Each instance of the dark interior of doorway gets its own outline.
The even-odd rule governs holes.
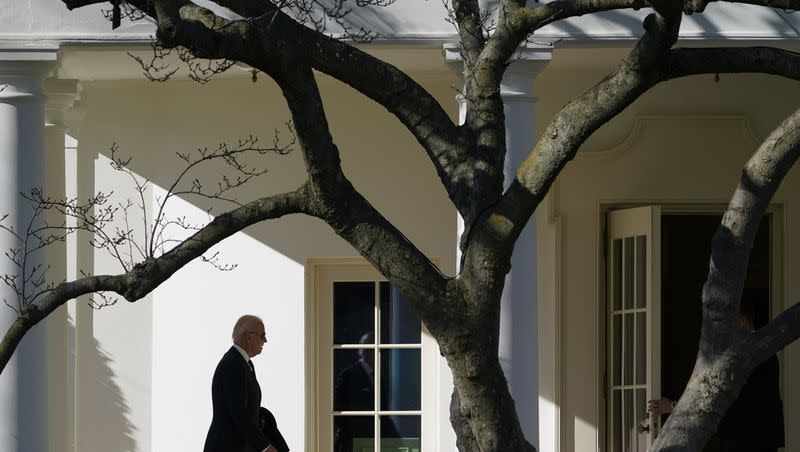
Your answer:
[[[691,374],[697,353],[702,315],[701,294],[708,272],[712,236],[721,222],[721,215],[680,214],[670,215],[662,215],[661,233],[662,237],[661,255],[662,285],[661,363],[662,381],[662,395],[674,400],[680,396]],[[766,215],[760,225],[750,257],[744,289],[760,301],[756,306],[755,321],[757,329],[770,319],[770,216]],[[712,439],[706,447],[705,452],[717,452],[718,448],[716,437]]]

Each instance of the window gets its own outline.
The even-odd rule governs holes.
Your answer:
[[[363,260],[338,260],[310,261],[306,272],[310,275],[310,331],[316,334],[313,354],[313,387],[316,397],[310,395],[309,413],[314,414],[313,431],[308,444],[316,444],[317,452],[410,452],[433,451],[435,442],[433,427],[435,416],[431,408],[435,406],[436,366],[436,346],[403,296]]]

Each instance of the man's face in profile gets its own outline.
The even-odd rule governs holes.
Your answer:
[[[263,323],[258,323],[246,336],[246,345],[245,350],[251,358],[258,355],[262,352],[265,341],[266,343],[265,328]]]

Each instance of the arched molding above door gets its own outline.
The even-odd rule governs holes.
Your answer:
[[[648,150],[648,147],[638,145],[654,139],[666,146],[673,142],[688,142],[686,135],[687,131],[697,139],[695,148],[701,148],[711,142],[727,143],[732,139],[736,140],[738,151],[746,153],[752,153],[761,142],[755,134],[748,118],[742,115],[641,115],[634,118],[627,133],[621,141],[609,147],[581,149],[574,160],[579,164],[586,163],[595,164],[599,161],[608,162],[624,158],[632,153]]]

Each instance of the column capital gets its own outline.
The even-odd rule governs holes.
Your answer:
[[[52,125],[66,129],[75,127],[82,117],[83,113],[80,109],[75,107],[76,103],[80,98],[82,87],[79,81],[75,79],[61,79],[49,78],[44,81],[44,90],[47,96],[47,101],[45,107],[45,120],[47,125]]]
[[[58,58],[58,45],[24,45],[22,46],[0,46],[0,102],[9,102],[26,100],[43,99],[42,81],[45,76],[55,68]]]
[[[512,63],[508,69],[517,67],[518,69],[529,73],[534,77],[551,61],[552,57],[553,46],[533,43],[529,43],[523,46],[520,46],[514,55]],[[443,44],[443,55],[445,59],[445,63],[451,64],[456,63],[461,63],[463,60],[460,50],[462,45],[458,42],[453,42]]]
[[[504,100],[509,101],[536,102],[536,98],[533,91],[533,81],[545,68],[551,62],[553,47],[549,45],[527,44],[518,48],[501,82],[501,95]],[[443,47],[444,61],[454,70],[461,74],[461,70],[456,70],[456,65],[460,68],[463,61],[460,50],[460,43],[446,43]]]
[[[519,48],[512,59],[512,62],[506,72],[525,75],[533,79],[549,64],[552,59],[553,46],[549,45],[533,44],[529,44]]]
[[[449,64],[456,63],[461,63],[463,60],[460,50],[461,48],[461,44],[457,42],[453,43],[445,43],[443,46],[443,55],[445,59],[445,63]]]

